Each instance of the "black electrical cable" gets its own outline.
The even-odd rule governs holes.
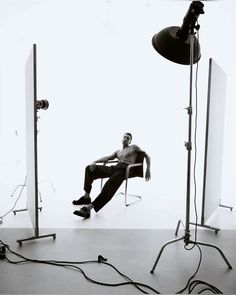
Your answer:
[[[5,254],[5,258],[9,263],[16,264],[28,263],[30,262],[59,266],[69,268],[73,268],[80,271],[87,280],[93,283],[104,286],[115,287],[127,285],[132,285],[145,294],[150,294],[139,287],[146,288],[157,294],[161,294],[157,290],[145,284],[133,281],[127,276],[122,273],[115,267],[111,264],[106,262],[106,259],[99,255],[98,260],[78,261],[71,262],[71,261],[46,260],[30,259],[10,249],[10,247],[6,244],[0,240],[0,242],[4,248],[4,255],[6,249],[11,253],[23,259],[22,260],[14,261],[10,260]],[[86,275],[86,273],[79,267],[73,264],[86,264],[89,263],[101,263],[106,265],[112,268],[120,275],[129,282],[123,282],[114,284],[100,282],[92,279]],[[184,288],[175,294],[180,294],[188,288],[188,293],[191,294],[194,289],[199,285],[203,285],[208,286],[199,292],[199,294],[207,290],[213,293],[218,294],[222,294],[222,292],[214,286],[210,284],[203,281],[197,280],[190,282],[193,277],[195,276],[199,269],[202,259],[202,255],[201,248],[196,244],[199,250],[200,254],[200,258],[197,269],[188,281],[185,288]]]
[[[179,294],[183,292],[188,288],[191,281],[197,273],[200,267],[202,259],[202,253],[201,249],[198,244],[194,244],[198,247],[200,255],[200,256],[197,268],[193,275],[190,277],[185,287],[176,293],[177,294]]]
[[[86,273],[79,267],[71,263],[72,264],[69,264],[49,262],[41,260],[28,260],[28,262],[32,262],[45,264],[63,267],[74,268],[80,271],[86,279],[87,280],[90,282],[100,285],[104,286],[115,287],[126,285],[133,285],[137,287],[136,285],[139,285],[144,287],[151,288],[151,287],[141,283],[130,281],[128,282],[116,283],[110,284],[112,283],[105,283],[92,279],[86,275]],[[16,264],[22,263],[22,261],[12,261],[8,258],[6,256],[6,260],[11,263]],[[149,294],[145,291],[144,292],[141,288],[137,288],[145,294]],[[93,261],[96,262],[98,261]],[[157,294],[159,294],[158,292]]]
[[[191,282],[189,286],[189,291],[191,292],[199,285],[204,285],[208,287],[204,289],[199,292],[198,294],[200,294],[205,291],[208,290],[209,290],[214,293],[217,294],[223,294],[219,289],[212,285],[206,282],[200,280],[196,280],[192,282]]]
[[[186,285],[183,289],[176,293],[177,294],[183,293],[186,289],[188,289],[188,293],[191,294],[192,294],[193,290],[199,285],[204,285],[208,287],[204,289],[199,292],[198,294],[200,294],[207,290],[210,291],[215,294],[224,294],[219,289],[212,285],[206,282],[199,280],[195,280],[191,282],[191,281],[195,275],[196,275],[199,270],[201,264],[202,258],[202,252],[200,247],[197,243],[196,246],[198,247],[200,255],[200,257],[199,261],[198,266],[195,272],[189,279]]]
[[[215,294],[218,294],[210,288],[206,288],[197,293],[200,294],[201,294],[206,291],[210,291]]]
[[[146,288],[157,294],[161,293],[150,286],[147,285],[139,282],[135,282],[132,280],[127,276],[122,273],[115,267],[112,264],[105,262],[105,259],[101,256],[103,259],[99,259],[99,257],[98,256],[98,260],[85,261],[77,262],[66,261],[46,260],[41,260],[31,259],[27,258],[20,254],[10,249],[8,245],[4,243],[0,240],[1,243],[7,248],[9,252],[23,259],[24,260],[17,261],[13,261],[8,258],[9,257],[4,258],[10,263],[15,264],[20,264],[28,262],[32,262],[52,265],[64,267],[74,268],[80,271],[87,280],[91,282],[96,284],[105,286],[116,287],[126,285],[132,285],[134,286],[143,293],[146,294],[150,294],[148,293],[139,287],[141,287]],[[128,282],[124,282],[113,284],[100,282],[92,279],[86,275],[86,273],[79,267],[73,264],[84,264],[86,263],[101,263],[113,268],[120,275],[125,279],[129,281]]]
[[[18,197],[17,198],[13,206],[9,211],[4,214],[5,215],[0,216],[0,224],[4,223],[3,222],[3,218],[13,211],[22,194],[24,188],[26,184],[27,178],[27,176],[25,176],[25,179],[24,184],[23,184]]]

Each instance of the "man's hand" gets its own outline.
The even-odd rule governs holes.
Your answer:
[[[145,180],[148,181],[152,178],[151,177],[150,169],[147,169],[145,175]]]
[[[96,162],[94,162],[89,166],[91,167],[89,167],[91,171],[95,171],[94,170],[96,166]]]

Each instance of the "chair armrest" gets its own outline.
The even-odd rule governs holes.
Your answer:
[[[126,179],[130,178],[129,177],[130,170],[134,167],[143,166],[143,163],[137,163],[133,164],[129,164],[126,169]]]

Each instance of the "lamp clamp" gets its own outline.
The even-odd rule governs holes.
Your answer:
[[[192,150],[192,143],[190,142],[185,142],[186,151],[187,150]]]
[[[187,107],[185,108],[187,111],[188,115],[192,115],[192,107]]]
[[[184,239],[185,244],[188,245],[190,241],[191,233],[190,235],[190,230],[185,230],[185,234]]]

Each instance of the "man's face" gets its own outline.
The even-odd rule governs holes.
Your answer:
[[[122,141],[122,142],[124,146],[128,146],[131,142],[131,136],[128,134],[124,134]]]

